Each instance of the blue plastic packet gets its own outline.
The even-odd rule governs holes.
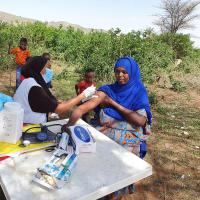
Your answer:
[[[6,95],[2,93],[0,93],[0,111],[3,110],[3,107],[6,102],[13,102],[13,98],[10,96]]]

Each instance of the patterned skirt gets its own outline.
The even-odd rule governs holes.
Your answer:
[[[110,138],[115,141],[129,151],[137,155],[138,157],[140,154],[140,147],[141,141],[146,141],[148,136],[143,134],[143,128],[141,127],[132,126],[128,123],[124,121],[118,121],[109,116],[105,114],[103,110],[101,110],[99,116],[99,121],[100,125],[96,127],[95,128],[106,135]],[[117,191],[102,198],[100,199],[103,200],[118,200],[122,199],[122,197],[128,194],[135,192],[135,188],[134,183],[130,185]]]
[[[148,137],[148,136],[143,134],[143,128],[130,125],[130,124],[125,121],[120,121],[116,120],[109,116],[105,114],[103,110],[101,110],[99,116],[99,121],[100,125],[95,128],[99,130],[99,131],[103,133],[110,138],[122,146],[129,151],[139,156],[140,149],[140,145],[141,141],[146,141]]]

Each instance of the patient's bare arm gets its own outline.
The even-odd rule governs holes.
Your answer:
[[[100,91],[98,91],[97,94],[94,95],[98,96],[96,98],[92,98],[92,99],[86,102],[75,109],[72,113],[67,124],[67,126],[71,126],[75,124],[79,118],[83,117],[81,116],[88,112],[92,110],[96,107],[103,102],[106,96],[106,94]]]
[[[143,116],[139,114],[135,111],[130,110],[119,104],[110,98],[111,97],[106,96],[103,100],[102,103],[105,105],[103,106],[112,107],[115,109],[120,113],[123,115],[127,122],[133,125],[140,126],[145,126],[146,122],[146,117]]]

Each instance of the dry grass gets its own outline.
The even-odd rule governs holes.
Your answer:
[[[199,119],[200,113],[199,94],[195,89],[192,91],[187,91],[184,93],[177,93],[170,90],[157,88],[158,104],[154,106],[153,112],[154,118],[153,134],[148,142],[149,146],[148,156],[144,160],[152,164],[154,172],[152,176],[144,180],[137,184],[137,192],[124,198],[124,200],[151,200],[155,199],[168,200],[197,200],[200,196],[200,148],[200,135],[199,137],[200,123]],[[155,89],[153,86],[151,89]],[[190,101],[187,101],[189,97]]]

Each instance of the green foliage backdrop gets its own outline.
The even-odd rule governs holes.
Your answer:
[[[186,61],[191,60],[197,55],[196,50],[192,47],[192,43],[188,35],[178,34],[169,34],[157,35],[150,29],[143,31],[133,31],[126,34],[121,33],[120,29],[113,29],[107,32],[95,32],[85,33],[80,30],[75,30],[72,28],[65,29],[61,26],[58,28],[48,26],[44,23],[39,22],[27,24],[21,24],[13,25],[0,22],[0,70],[12,67],[12,59],[7,55],[8,43],[12,43],[13,46],[17,46],[20,38],[25,36],[28,40],[29,48],[33,56],[34,55],[40,55],[46,51],[50,52],[53,58],[61,60],[76,66],[77,72],[81,73],[88,68],[93,68],[96,72],[98,80],[109,80],[113,78],[112,67],[117,58],[124,55],[132,56],[140,65],[143,78],[146,82],[151,82],[155,80],[158,69],[166,69],[178,58]],[[182,63],[183,68],[189,70],[190,66],[186,66]],[[65,78],[64,75],[59,77]]]

